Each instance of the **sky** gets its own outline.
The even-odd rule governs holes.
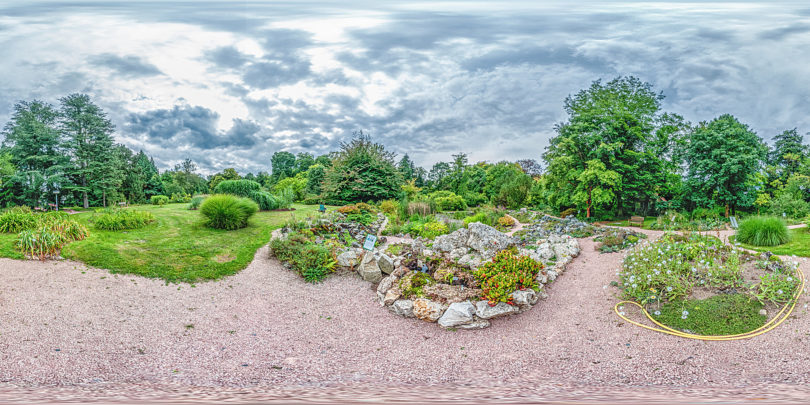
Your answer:
[[[450,161],[452,153],[467,152],[470,162],[541,158],[557,123],[565,121],[564,99],[598,80],[633,74],[665,94],[663,108],[696,124],[730,112],[767,140],[785,129],[810,130],[810,3],[692,2],[388,1],[47,1],[0,1],[0,125],[8,121],[16,101],[37,99],[56,104],[59,98],[75,92],[88,93],[116,125],[115,141],[153,156],[160,169],[169,168],[190,157],[206,175],[232,166],[241,172],[269,171],[271,154],[278,151],[309,152],[315,156],[335,150],[358,129],[371,134],[373,140],[429,169],[437,161]]]

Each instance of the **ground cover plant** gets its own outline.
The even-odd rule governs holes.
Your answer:
[[[333,272],[337,264],[335,257],[335,249],[314,242],[307,236],[313,236],[314,232],[307,230],[300,232],[296,232],[290,235],[285,239],[278,238],[271,241],[270,247],[273,255],[279,260],[286,263],[295,270],[308,282],[319,282],[324,280],[329,274]]]
[[[758,257],[752,256],[732,246],[726,245],[715,237],[696,234],[684,235],[668,234],[655,241],[641,244],[629,252],[624,261],[617,285],[621,291],[622,298],[640,303],[657,319],[666,325],[695,333],[720,330],[732,330],[736,333],[748,332],[762,325],[764,321],[758,314],[763,305],[783,304],[792,300],[801,282],[796,273],[797,263],[787,263],[769,254]],[[726,308],[734,314],[734,320],[706,309]],[[681,320],[675,323],[671,322],[673,308],[679,308]],[[703,312],[694,312],[702,307]]]
[[[154,215],[149,212],[130,209],[121,209],[110,208],[97,211],[91,220],[96,229],[114,231],[142,228],[155,221]]]
[[[734,236],[729,237],[731,240],[739,244],[740,247],[761,252],[771,252],[776,255],[789,256],[793,255],[803,257],[810,257],[810,228],[798,228],[796,229],[789,229],[790,241],[784,244],[768,247],[756,246],[748,244],[737,242]]]
[[[781,219],[771,216],[755,216],[746,219],[739,223],[739,227],[736,234],[736,241],[756,246],[775,246],[784,244],[790,241],[790,234],[786,225]]]
[[[603,231],[601,235],[594,238],[594,241],[598,242],[597,247],[600,252],[605,253],[609,253],[616,252],[635,246],[639,241],[648,238],[645,234],[619,228],[606,227]]]
[[[474,274],[483,292],[481,297],[487,300],[493,305],[498,302],[505,302],[512,305],[510,294],[515,290],[532,289],[538,289],[536,277],[545,266],[526,256],[519,256],[515,247],[500,252],[490,261],[481,266]]]
[[[17,234],[12,238],[7,238],[5,242],[12,244],[16,251],[23,255],[13,254],[8,247],[0,249],[0,253],[4,252],[13,258],[20,258],[25,256],[42,260],[58,257],[63,247],[70,242],[81,240],[87,237],[88,233],[86,228],[64,213],[58,212],[35,212],[27,207],[15,207],[4,212],[0,217],[0,231],[9,234]]]
[[[150,226],[125,232],[115,231],[93,230],[85,239],[71,242],[62,247],[61,256],[116,273],[125,273],[163,279],[169,282],[193,282],[216,279],[236,273],[246,267],[253,259],[257,250],[269,241],[272,230],[283,226],[290,217],[290,212],[258,212],[251,219],[247,227],[231,231],[216,229],[206,226],[199,213],[188,210],[184,204],[171,204],[164,206],[143,205],[132,208],[151,213],[156,221]],[[22,259],[24,254],[16,247],[17,234],[0,233],[0,257]],[[95,213],[90,211],[68,216],[84,227],[92,226],[91,219]],[[318,206],[295,205],[295,214],[301,216],[311,215],[317,212]]]

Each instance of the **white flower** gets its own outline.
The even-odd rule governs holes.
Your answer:
[[[684,310],[682,313],[683,316],[686,316],[690,313],[686,310]]]
[[[654,312],[654,315],[659,316],[661,315],[661,312],[657,310]]]
[[[674,289],[670,286],[668,286],[667,289],[668,292],[670,292]]]
[[[784,294],[783,293],[783,290],[780,289],[776,292],[780,295]]]

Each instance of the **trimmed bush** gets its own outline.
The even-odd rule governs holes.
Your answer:
[[[246,227],[251,216],[257,212],[259,208],[257,204],[250,199],[226,194],[219,194],[208,197],[201,205],[200,210],[201,214],[206,218],[206,224],[210,227],[218,229],[233,230]]]
[[[744,220],[740,223],[736,235],[736,241],[756,246],[775,246],[790,242],[790,235],[786,224],[779,218],[771,216],[755,216]]]
[[[388,215],[396,215],[399,210],[399,203],[395,200],[385,200],[380,202],[379,209],[384,213]]]
[[[438,209],[441,211],[462,211],[467,209],[467,205],[463,197],[453,194],[449,196],[435,198],[434,200]]]
[[[198,210],[203,201],[205,200],[206,196],[195,196],[190,201],[188,209],[191,210]]]
[[[244,197],[250,197],[252,193],[257,192],[261,190],[261,185],[257,182],[249,180],[225,180],[218,184],[213,191],[217,194],[229,194]]]
[[[162,195],[155,195],[150,198],[150,201],[152,205],[156,205],[161,206],[165,205],[170,202],[169,201],[169,197]]]
[[[129,229],[139,229],[155,221],[154,216],[148,212],[125,209],[107,209],[103,210],[99,210],[92,220],[96,229],[113,231],[117,231]]]
[[[189,194],[185,193],[173,193],[171,197],[169,202],[174,203],[188,203],[191,201],[191,197]]]
[[[258,191],[251,193],[250,198],[257,203],[260,209],[265,211],[278,209],[280,204],[278,198],[277,198],[268,192],[262,191]]]

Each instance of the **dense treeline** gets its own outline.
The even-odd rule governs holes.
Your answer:
[[[598,81],[564,100],[567,119],[555,127],[556,134],[542,157],[545,169],[535,160],[470,163],[465,153],[454,154],[449,161],[436,163],[428,170],[416,165],[408,154],[399,157],[361,131],[340,145],[340,149],[322,156],[278,151],[268,158],[269,171],[241,175],[232,167],[204,178],[189,159],[161,173],[151,157],[113,142],[114,125],[86,94],[73,94],[61,99],[59,107],[36,101],[18,103],[3,132],[4,138],[0,155],[0,205],[44,206],[58,197],[62,205],[100,206],[122,201],[139,204],[162,194],[174,201],[188,201],[192,195],[211,193],[225,180],[251,180],[266,201],[295,201],[336,204],[397,199],[429,202],[446,211],[485,204],[516,208],[525,206],[595,218],[625,217],[631,214],[651,215],[670,210],[691,211],[697,209],[728,215],[736,211],[768,211],[800,218],[810,213],[810,151],[796,128],[776,135],[770,147],[746,125],[728,113],[694,126],[676,113],[662,111],[663,95],[635,77],[620,77],[605,83]]]

